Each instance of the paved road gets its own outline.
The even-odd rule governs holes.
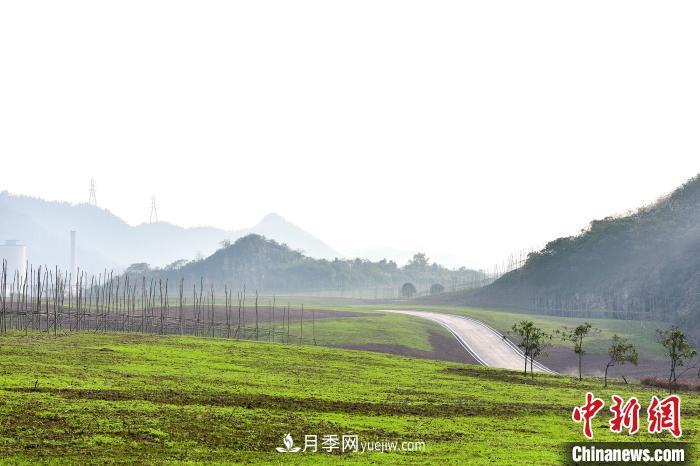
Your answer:
[[[449,330],[462,346],[480,363],[485,366],[516,370],[522,370],[524,366],[524,356],[519,348],[494,329],[475,319],[456,315],[419,311],[408,311],[382,310],[382,312],[390,312],[404,314],[428,319],[437,323]],[[535,361],[533,370],[540,372],[556,373]]]

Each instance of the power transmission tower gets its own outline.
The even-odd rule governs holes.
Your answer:
[[[156,205],[156,200],[155,196],[152,196],[151,201],[150,222],[150,223],[157,222],[158,222],[158,217]]]
[[[96,195],[96,186],[95,179],[91,177],[90,184],[90,190],[89,199],[88,203],[92,205],[97,206]]]

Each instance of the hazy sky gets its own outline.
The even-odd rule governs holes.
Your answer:
[[[648,203],[700,171],[700,13],[699,2],[380,1],[92,1],[0,2],[0,189],[72,202],[87,201],[90,176],[96,177],[98,202],[133,224],[148,220],[150,195],[157,195],[160,219],[184,225],[250,226],[267,212],[276,211],[342,251],[379,246],[452,254],[470,265],[482,266],[499,260],[512,251],[578,231],[591,220]]]

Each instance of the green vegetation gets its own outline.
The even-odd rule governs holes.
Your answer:
[[[430,351],[432,347],[428,339],[432,333],[439,333],[452,338],[451,334],[442,327],[428,320],[400,314],[378,313],[374,315],[370,314],[360,317],[318,319],[315,324],[318,345],[336,346],[382,344],[391,345],[398,345],[424,351]],[[308,343],[310,335],[306,335]]]
[[[565,342],[572,343],[574,351],[578,357],[578,364],[579,380],[582,380],[582,364],[583,354],[585,354],[584,345],[584,340],[590,336],[599,333],[599,329],[592,327],[590,323],[586,322],[586,323],[579,325],[574,328],[564,327],[560,330],[556,330],[556,334]],[[606,369],[606,375],[608,369],[610,366],[609,364]],[[615,340],[615,336],[613,336],[613,341]]]
[[[651,321],[608,319],[585,319],[577,317],[562,317],[534,314],[525,312],[509,311],[469,307],[413,305],[389,305],[389,309],[408,309],[448,313],[475,318],[495,328],[503,333],[507,333],[511,329],[513,324],[524,319],[529,320],[546,332],[552,334],[563,327],[574,327],[580,325],[584,320],[601,331],[589,337],[586,344],[588,354],[607,354],[614,333],[626,338],[638,348],[641,357],[649,359],[661,359],[665,357],[663,348],[655,340],[656,330],[666,328],[668,324]],[[376,309],[377,305],[371,306],[353,305],[336,308],[346,310],[367,310]],[[554,340],[554,344],[561,343]]]
[[[476,283],[483,279],[483,273],[467,269],[451,270],[434,263],[430,264],[424,254],[417,254],[407,265],[400,267],[393,261],[383,260],[375,262],[361,259],[342,259],[328,260],[311,258],[284,245],[255,234],[250,234],[220,249],[207,258],[163,269],[150,269],[147,264],[134,264],[125,272],[132,277],[169,278],[174,284],[184,278],[188,290],[194,284],[199,284],[201,279],[222,291],[225,286],[237,290],[243,289],[282,293],[293,293],[325,290],[334,293],[371,288],[391,287],[397,289],[407,281],[427,287],[436,282],[443,282],[463,285]]]
[[[635,365],[638,365],[638,354],[635,347],[626,340],[627,339],[622,338],[615,334],[613,336],[612,343],[608,351],[609,358],[610,358],[605,368],[604,379],[604,386],[607,387],[608,383],[608,370],[616,365],[623,365],[629,362]]]
[[[550,242],[540,251],[530,254],[524,266],[505,275],[491,285],[475,291],[453,295],[453,302],[476,305],[535,309],[558,315],[576,313],[582,317],[597,316],[622,316],[630,318],[673,320],[700,339],[700,274],[700,174],[668,196],[651,205],[626,216],[613,216],[591,222],[590,227],[576,236],[560,238]]]
[[[670,388],[678,383],[678,375],[677,370],[679,366],[683,366],[687,361],[691,360],[697,355],[697,351],[688,340],[685,334],[679,327],[674,325],[665,330],[657,330],[657,337],[659,342],[663,347],[668,358],[669,358],[671,365],[668,382]]]
[[[347,462],[392,464],[445,463],[478,464],[559,464],[563,442],[582,440],[581,427],[570,420],[573,407],[582,404],[585,391],[590,390],[609,404],[611,395],[637,396],[644,406],[655,391],[633,384],[602,388],[602,380],[585,378],[582,383],[571,377],[540,375],[533,381],[515,372],[372,353],[326,348],[214,339],[126,334],[97,334],[90,332],[55,337],[37,334],[4,336],[0,342],[0,389],[1,393],[0,454],[4,462],[119,462],[157,463],[191,461],[289,463],[338,463],[338,453],[276,453],[284,435],[290,433],[299,447],[305,434],[357,434],[361,441],[388,440],[426,442],[424,452],[356,453],[342,455]],[[697,443],[700,432],[700,396],[683,393],[683,440]],[[652,438],[649,434],[617,435],[607,431],[608,409],[600,412],[594,424],[595,440],[631,441]],[[671,441],[669,433],[652,437]]]
[[[370,347],[374,350],[393,352],[400,346],[406,349],[402,354],[415,354],[411,350],[426,352],[434,350],[430,337],[438,334],[448,338],[453,338],[442,326],[428,320],[399,314],[382,312],[377,304],[356,304],[358,300],[348,300],[336,298],[278,297],[278,302],[309,302],[314,304],[306,306],[303,342],[312,344],[315,338],[317,345],[358,348]],[[606,356],[615,334],[626,339],[638,349],[640,358],[644,360],[665,360],[664,349],[655,339],[657,329],[666,328],[667,324],[656,322],[624,321],[616,319],[588,319],[593,328],[585,339],[585,353],[589,355]],[[477,308],[438,306],[413,306],[388,304],[387,309],[408,309],[456,314],[475,318],[488,324],[505,334],[511,332],[513,324],[525,319],[530,321],[549,335],[553,335],[565,328],[574,329],[583,323],[581,318],[557,317]],[[355,316],[347,316],[316,318],[313,334],[310,320],[312,308],[329,311],[355,312]],[[576,355],[570,343],[559,339],[548,339],[546,343],[554,349],[565,348],[571,352],[572,366]],[[297,310],[291,322],[291,342],[299,341],[299,315]],[[271,297],[261,297],[261,302],[271,301]],[[267,322],[263,322],[263,333],[266,334]],[[604,370],[604,362],[599,369]]]
[[[530,360],[530,369],[531,377],[534,378],[534,372],[533,367],[535,358],[538,358],[551,340],[551,336],[538,327],[536,327],[532,321],[524,320],[513,325],[511,329],[513,333],[519,340],[518,346],[522,349],[525,356],[524,361],[524,375],[527,375],[527,361]]]
[[[318,345],[343,347],[373,345],[397,345],[421,351],[431,351],[430,336],[436,334],[451,336],[443,327],[427,320],[399,314],[380,312],[381,304],[357,304],[362,301],[337,298],[288,297],[278,297],[278,302],[313,303],[304,307],[308,310],[318,309],[348,312],[357,312],[359,316],[315,319],[315,336]],[[615,334],[634,345],[643,360],[666,360],[664,348],[656,340],[656,329],[666,329],[667,323],[648,321],[631,321],[615,319],[585,319],[594,328],[585,339],[585,355],[607,355]],[[484,322],[505,334],[512,332],[512,325],[522,320],[528,320],[548,334],[553,335],[565,328],[574,329],[584,323],[583,319],[574,317],[559,317],[499,310],[464,307],[386,304],[387,309],[402,309],[438,312],[472,317]],[[546,342],[554,348],[566,348],[572,355],[572,365],[576,355],[568,342],[556,339]],[[313,340],[309,321],[305,319],[304,342],[310,344]],[[296,313],[292,325],[292,341],[297,341],[299,332],[298,317]],[[271,297],[261,297],[261,302],[271,301]],[[602,363],[600,370],[605,370]],[[311,317],[307,312],[306,319]]]

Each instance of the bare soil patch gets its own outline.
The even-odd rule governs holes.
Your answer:
[[[299,320],[301,317],[302,311],[300,306],[292,306],[289,310],[278,303],[274,308],[267,304],[258,306],[257,313],[258,322],[267,322],[271,320],[277,322],[285,321],[289,317],[290,321]],[[350,311],[336,311],[325,309],[304,309],[304,319],[311,319],[312,315],[317,319],[334,318],[346,318],[376,316],[377,314],[373,313]],[[254,306],[247,306],[241,309],[240,314],[241,321],[247,324],[254,323],[256,319],[256,310]],[[218,323],[226,322],[226,311],[224,307],[220,306],[213,307],[214,315],[214,321]],[[193,306],[184,306],[182,311],[184,319],[193,319],[198,315]],[[238,323],[239,311],[236,305],[230,311],[230,317],[233,323]],[[210,309],[203,305],[200,314],[200,319],[208,321]],[[168,317],[173,318],[179,315],[179,311],[178,306],[171,306],[168,311]],[[156,308],[156,315],[161,311]]]
[[[660,360],[640,359],[638,365],[626,364],[622,366],[615,366],[610,368],[608,376],[614,378],[624,378],[638,380],[646,376],[655,376],[662,377],[668,374],[669,367],[669,363]],[[548,367],[562,374],[578,375],[578,358],[572,349],[561,347],[548,348],[548,355],[539,359],[539,361]],[[604,376],[605,367],[609,359],[607,355],[599,354],[584,354],[582,364],[583,374],[587,376],[593,376],[600,377]],[[695,371],[691,376],[697,375]]]

